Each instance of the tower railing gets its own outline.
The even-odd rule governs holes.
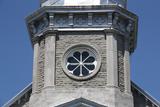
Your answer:
[[[127,4],[127,0],[107,0],[107,4],[115,4],[121,7],[122,7],[126,8]]]
[[[93,4],[96,5],[117,5],[121,7],[126,8],[127,6],[127,0],[90,0],[91,3],[92,1],[95,2],[95,1],[99,1],[99,4]],[[54,6],[58,6],[56,5],[61,6],[65,5],[65,2],[66,0],[41,0],[41,4],[42,8],[44,6],[52,6],[50,5]],[[72,4],[72,0],[69,1],[69,0],[66,1],[68,1]],[[76,1],[74,0],[73,0],[74,3]],[[86,0],[86,2],[87,3],[89,2]],[[85,1],[85,0],[83,0],[84,3]],[[76,0],[77,2],[78,0]],[[82,0],[80,0],[78,1],[80,1]]]

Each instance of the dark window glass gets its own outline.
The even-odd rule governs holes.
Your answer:
[[[81,53],[79,52],[75,52],[73,55],[76,59],[80,61],[80,57]]]
[[[80,76],[80,66],[74,70],[73,73],[74,75],[79,76]]]
[[[82,61],[84,61],[89,55],[89,53],[85,51],[82,53]]]
[[[67,69],[68,67],[68,70],[72,71],[79,65],[68,65]]]
[[[88,69],[90,70],[94,70],[95,69],[95,65],[85,65],[87,64],[83,65]]]
[[[73,57],[69,57],[67,61],[70,63],[78,63],[78,61]]]
[[[89,71],[83,66],[82,67],[82,72],[83,76],[85,76],[89,75]]]
[[[91,56],[85,60],[84,63],[93,63],[95,60],[95,58]]]

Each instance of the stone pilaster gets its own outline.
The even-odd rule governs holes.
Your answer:
[[[32,87],[32,94],[36,93],[37,91],[38,93],[38,76],[37,78],[38,74],[38,63],[39,49],[39,44],[37,40],[34,44],[34,49],[33,62],[33,74]]]
[[[107,46],[106,52],[107,50],[106,54],[107,56],[106,61],[107,59],[106,63],[107,62],[106,66],[107,72],[107,85],[113,87],[118,87],[118,78],[117,63],[117,42],[116,38],[114,34],[108,34],[110,33],[106,34],[106,40],[107,38],[106,42]]]
[[[56,57],[55,53],[56,55],[55,45],[56,47],[56,34],[54,33],[48,33],[50,34],[46,34],[45,41],[46,45],[45,43],[45,60],[44,75],[44,88],[52,86],[56,85],[55,84],[55,62],[56,60],[55,55]]]
[[[130,73],[130,58],[129,45],[129,41],[126,37],[125,39],[125,43],[124,46],[125,44],[124,48],[125,46],[124,55],[124,71],[125,85],[125,92],[130,94],[131,92],[131,86]]]

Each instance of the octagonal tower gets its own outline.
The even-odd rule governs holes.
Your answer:
[[[33,76],[32,95],[29,104],[30,107],[81,107],[79,106],[88,107],[133,107],[133,98],[131,93],[130,74],[130,54],[133,53],[136,47],[137,37],[137,23],[138,19],[136,15],[130,12],[126,8],[126,0],[41,0],[41,8],[31,15],[27,17],[26,21],[34,51],[33,70]]]

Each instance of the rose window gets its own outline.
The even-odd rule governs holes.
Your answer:
[[[81,51],[83,52],[77,51],[73,53],[73,56],[72,54],[69,58],[68,56],[67,63],[67,67],[70,73],[74,74],[76,76],[86,76],[92,73],[96,66],[96,61],[94,56],[90,55],[90,53],[86,51]]]
[[[78,47],[80,48],[74,48],[70,50],[67,54],[65,58],[65,70],[67,74],[71,75],[71,76],[76,78],[77,77],[81,78],[90,76],[91,75],[95,74],[97,67],[98,63],[98,59],[96,51],[90,48]]]

